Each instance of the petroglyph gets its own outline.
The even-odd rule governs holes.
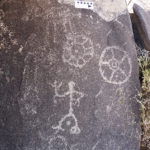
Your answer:
[[[70,65],[78,68],[82,68],[86,63],[90,61],[94,54],[94,50],[92,41],[87,37],[84,35],[76,35],[74,36],[70,34],[70,35],[67,36],[67,41],[64,45],[63,50],[64,48],[64,52],[62,57],[64,62],[68,63]]]
[[[68,150],[67,146],[68,146],[67,142],[65,138],[65,137],[58,135],[56,136],[55,136],[51,138],[50,137],[49,143],[48,150],[59,150],[57,149],[64,150]]]
[[[50,29],[53,28],[53,39],[52,39],[54,43],[60,43],[59,38],[60,40],[60,35],[59,31],[64,32],[66,37],[65,43],[64,41],[63,44],[63,54],[62,56],[63,62],[68,64],[77,68],[81,68],[87,63],[90,61],[94,54],[94,46],[92,41],[89,36],[89,34],[91,34],[87,29],[86,23],[81,20],[82,16],[81,12],[73,13],[68,9],[63,10],[61,14],[56,14],[60,17],[58,19],[54,18],[57,15],[53,13],[55,12],[57,13],[59,12],[61,8],[58,8],[57,11],[52,6],[51,10],[47,11],[47,16],[46,18],[54,21],[48,21],[48,23],[46,25],[46,30],[47,34],[46,35],[46,40],[48,44],[49,42],[49,38],[52,37],[51,34]],[[82,21],[80,27],[74,22],[73,21],[73,20]],[[93,24],[92,19],[91,20],[90,18],[91,24]],[[60,24],[62,24],[62,25],[60,30]]]
[[[85,144],[83,143],[79,143],[75,144],[71,145],[71,146],[70,150],[85,150],[86,148],[85,149]]]
[[[47,31],[46,38],[48,44],[49,42],[49,38],[51,38],[52,36],[50,30],[52,27],[53,29],[54,33],[53,31],[54,36],[53,34],[53,42],[55,43],[59,43],[60,42],[59,39],[60,34],[59,36],[60,33],[58,31],[59,25],[61,24],[60,20],[54,20],[53,23],[50,21],[49,20],[47,24],[46,25],[46,33]]]
[[[113,149],[117,150],[120,150],[122,148],[114,141],[116,140],[111,139],[106,142],[108,143],[102,143],[102,141],[98,141],[93,147],[92,150],[101,150],[99,149],[106,150],[112,150],[110,149],[115,150]]]
[[[59,14],[61,19],[55,21],[55,23],[53,23],[54,33],[54,40],[53,38],[54,43],[57,43],[59,35],[57,32],[58,28],[58,24],[62,24],[63,28],[64,28],[64,32],[66,36],[66,40],[63,44],[63,53],[62,58],[64,62],[70,65],[78,68],[82,68],[84,65],[90,61],[94,54],[94,48],[92,40],[89,37],[89,33],[87,29],[86,31],[86,25],[82,22],[80,26],[80,33],[77,25],[73,20],[77,19],[78,22],[82,16],[80,12],[78,12],[75,14],[74,14],[68,9],[65,10],[63,10],[62,14]],[[48,25],[49,27],[49,24]]]
[[[123,102],[126,98],[125,88],[121,87],[120,87],[116,89],[116,94],[115,94],[117,98],[118,96],[118,103],[121,103],[119,104],[123,103]]]
[[[122,84],[128,81],[131,75],[132,69],[132,65],[131,60],[127,53],[127,52],[121,50],[119,47],[114,46],[112,47],[107,47],[102,53],[99,62],[99,70],[104,80],[109,83],[114,84]]]
[[[101,84],[101,86],[99,92],[95,95],[95,99],[96,98],[100,97],[103,92],[105,85],[106,84]]]
[[[52,88],[53,86],[55,90],[54,103],[58,103],[57,102],[56,98],[64,98],[68,96],[69,96],[69,109],[68,114],[64,115],[65,116],[61,118],[57,126],[52,126],[53,129],[57,131],[56,132],[55,134],[56,134],[60,131],[65,131],[64,127],[63,129],[63,125],[65,122],[67,126],[70,127],[70,134],[80,134],[81,131],[80,130],[78,123],[78,121],[74,113],[74,109],[73,106],[75,106],[79,107],[80,105],[80,101],[84,96],[84,94],[80,92],[75,90],[74,87],[75,89],[75,83],[72,81],[71,80],[68,84],[69,90],[66,92],[62,94],[59,94],[59,90],[62,85],[62,83],[59,83],[59,84],[55,81],[53,85],[52,83]],[[74,125],[72,127],[72,123],[73,121]]]
[[[34,88],[31,86],[29,86],[25,88],[25,94],[22,96],[24,97],[19,100],[23,103],[24,103],[24,107],[21,108],[21,113],[24,114],[33,115],[37,113],[37,106],[36,106],[38,102],[39,104],[40,100],[37,93],[36,87]]]

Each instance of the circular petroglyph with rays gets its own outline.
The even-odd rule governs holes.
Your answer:
[[[99,70],[104,80],[109,83],[114,84],[122,84],[126,82],[127,82],[131,75],[132,67],[131,60],[127,53],[128,52],[126,52],[122,50],[118,47],[116,46],[112,46],[114,47],[107,47],[102,53],[100,57],[99,64]]]
[[[79,68],[81,68],[88,62],[89,62],[92,57],[93,57],[94,53],[93,43],[92,43],[91,39],[84,35],[71,35],[67,37],[67,41],[64,45],[63,61],[67,63],[72,66]]]

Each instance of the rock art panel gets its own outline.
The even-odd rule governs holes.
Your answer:
[[[14,0],[7,1],[1,0],[0,5],[0,30],[2,31],[0,35],[0,40],[5,42],[3,47],[1,44],[0,57],[0,106],[2,106],[2,113],[0,113],[0,149],[13,150],[91,150],[139,150],[140,118],[138,101],[139,85],[138,70],[136,52],[132,38],[133,36],[129,19],[129,15],[126,11],[125,1],[93,0],[93,8],[89,9],[80,8],[76,8],[73,0],[42,0],[26,0],[22,1]]]

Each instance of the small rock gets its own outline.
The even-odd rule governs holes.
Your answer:
[[[138,28],[139,31],[145,47],[147,50],[150,50],[150,8],[149,11],[147,9],[143,8],[140,6],[136,4],[134,4],[133,9],[135,14],[135,18]]]

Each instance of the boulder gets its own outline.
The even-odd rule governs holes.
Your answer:
[[[93,8],[88,2],[76,1],[77,6],[82,8],[76,8],[73,0],[8,0],[1,0],[0,5],[0,38],[1,42],[0,51],[0,107],[0,149],[5,150],[105,150],[140,150],[140,113],[138,99],[138,95],[140,88],[138,73],[137,57],[133,37],[132,29],[129,15],[126,9],[125,1],[113,1],[109,0],[105,1],[93,0]]]
[[[150,50],[150,8],[148,9],[145,8],[140,6],[141,5],[134,4],[133,8],[134,10],[134,14],[137,26],[144,44],[145,48],[148,50]]]

